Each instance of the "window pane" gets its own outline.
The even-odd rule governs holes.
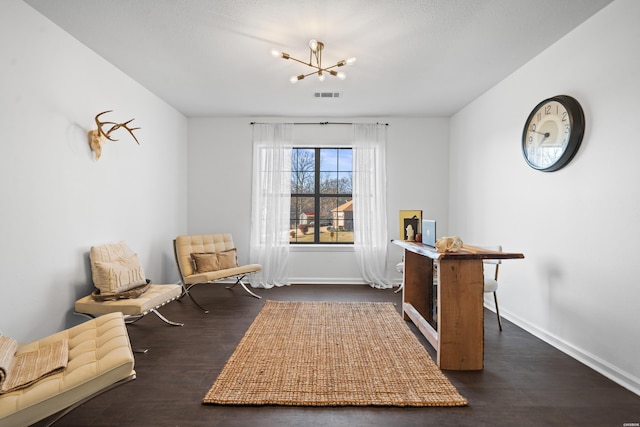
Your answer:
[[[336,243],[353,243],[353,221],[346,219],[342,221],[343,225],[338,228],[329,227],[328,234],[320,234],[321,241],[331,242]]]
[[[315,206],[314,197],[291,197],[290,222],[290,242],[313,242],[314,240]]]
[[[294,148],[292,151],[292,164],[291,187],[292,194],[311,194],[315,192],[315,151],[312,149],[304,149]]]
[[[337,171],[353,171],[352,149],[348,149],[340,149],[338,155],[338,166]]]
[[[329,171],[338,171],[338,149],[331,149],[325,148],[320,150],[320,172]]]
[[[347,172],[338,172],[338,176],[337,191],[340,194],[348,194],[352,193],[352,172],[351,171]]]
[[[330,242],[353,243],[353,217],[352,202],[350,198],[328,197],[323,197],[320,199],[321,207],[321,212],[329,213],[329,215],[324,214],[321,220],[320,239],[321,242]]]
[[[320,193],[327,194],[337,194],[338,190],[337,172],[333,171],[334,172],[320,172]]]

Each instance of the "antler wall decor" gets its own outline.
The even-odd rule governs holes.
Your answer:
[[[106,140],[115,141],[119,141],[111,136],[112,132],[122,128],[126,129],[138,145],[140,144],[133,132],[135,130],[141,129],[138,127],[132,128],[128,125],[135,119],[131,119],[123,123],[119,123],[108,121],[100,121],[100,116],[104,114],[112,112],[114,110],[108,110],[95,115],[95,121],[97,128],[88,132],[89,142],[92,151],[94,151],[97,161],[101,156],[101,152],[102,146]],[[109,129],[105,131],[103,127],[110,125]]]

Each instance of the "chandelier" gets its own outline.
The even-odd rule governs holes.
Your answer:
[[[290,80],[292,84],[311,75],[317,74],[320,81],[324,81],[327,73],[340,79],[343,80],[347,77],[343,72],[339,72],[333,69],[334,68],[349,65],[356,61],[356,58],[351,58],[339,61],[334,65],[327,67],[322,67],[322,52],[324,48],[324,44],[322,42],[312,39],[309,43],[309,63],[295,58],[284,52],[281,52],[277,50],[272,50],[272,54],[287,60],[290,59],[308,66],[316,70],[307,74],[293,75]],[[313,61],[315,58],[315,64]]]

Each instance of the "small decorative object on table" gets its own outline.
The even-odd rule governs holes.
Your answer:
[[[437,252],[441,253],[452,252],[458,252],[462,248],[463,244],[462,240],[457,236],[453,236],[451,237],[444,237],[440,239],[436,242],[436,248]]]

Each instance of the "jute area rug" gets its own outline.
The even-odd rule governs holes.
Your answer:
[[[267,301],[246,333],[203,400],[204,404],[321,406],[362,406],[373,405],[396,406],[464,406],[467,402],[439,369],[391,303],[361,302],[287,302]]]

